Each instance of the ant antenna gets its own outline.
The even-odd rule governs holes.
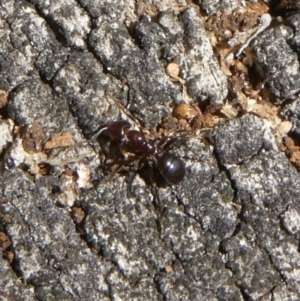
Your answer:
[[[96,140],[99,136],[100,134],[106,130],[107,130],[108,127],[106,127],[99,129],[91,138],[91,140]]]
[[[144,127],[139,120],[134,117],[128,110],[127,108],[126,108],[111,94],[109,89],[107,89],[105,93],[105,95],[107,99],[111,99],[117,106],[127,117],[128,119],[132,120],[135,125],[136,126],[141,130],[145,132],[149,133],[149,130]]]

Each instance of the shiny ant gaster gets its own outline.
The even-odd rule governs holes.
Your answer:
[[[165,150],[160,146],[166,141],[163,139],[156,144],[156,140],[147,140],[142,130],[138,131],[139,130],[130,129],[131,125],[128,121],[120,120],[121,121],[116,121],[109,124],[105,127],[101,129],[94,135],[94,139],[103,134],[113,141],[118,143],[118,147],[120,148],[121,161],[117,158],[121,163],[120,167],[136,160],[140,160],[148,158],[154,158],[158,170],[163,178],[169,185],[173,185],[177,184],[183,180],[185,173],[185,166],[183,161],[179,157]],[[124,153],[129,153],[133,155],[130,160],[126,161]]]

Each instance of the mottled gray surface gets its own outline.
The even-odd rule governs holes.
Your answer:
[[[299,93],[300,85],[300,80],[298,75],[300,70],[298,55],[294,48],[288,43],[293,37],[294,33],[291,27],[280,25],[276,27],[267,30],[254,42],[254,50],[256,59],[255,64],[257,69],[261,75],[262,79],[266,78],[267,76],[272,75],[272,77],[268,83],[271,91],[280,101],[292,98],[295,94]]]
[[[103,185],[96,186],[103,177],[101,166],[103,155],[97,142],[89,143],[88,138],[98,127],[121,118],[128,118],[115,101],[123,104],[141,123],[154,132],[162,118],[170,115],[174,104],[197,99],[200,104],[221,104],[227,100],[227,79],[221,68],[204,26],[204,18],[199,9],[211,15],[243,5],[245,1],[195,1],[199,6],[180,1],[123,1],[53,1],[0,1],[0,89],[9,91],[9,102],[1,112],[0,231],[11,239],[9,250],[15,255],[11,263],[5,257],[0,259],[0,300],[237,300],[300,300],[299,244],[300,232],[299,174],[276,143],[274,128],[268,120],[248,113],[219,123],[208,135],[209,143],[204,141],[201,135],[188,137],[173,150],[186,162],[185,180],[177,186],[157,189],[149,184],[148,169],[137,173],[132,170],[125,175],[115,177]],[[255,66],[262,76],[275,72],[267,86],[283,107],[281,116],[292,121],[294,134],[299,133],[297,94],[300,87],[298,18],[297,14],[288,16],[286,24],[276,24],[260,35],[252,45],[256,58]],[[48,151],[48,158],[38,152],[24,153],[21,134],[25,126],[35,123],[42,124],[46,140],[54,134],[69,131],[77,144],[73,149]],[[164,69],[171,60],[179,64],[185,85],[170,80]],[[79,188],[77,178],[83,168],[90,169],[94,186]],[[84,210],[86,218],[76,225],[70,211],[73,205]],[[46,176],[36,173],[38,164],[46,161],[52,169]]]
[[[236,0],[199,0],[195,1],[198,2],[200,4],[202,9],[209,15],[212,15],[221,12],[225,10],[232,10],[237,9],[242,5],[244,6],[246,2],[250,2],[252,1]]]

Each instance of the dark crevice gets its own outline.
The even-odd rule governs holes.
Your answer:
[[[7,104],[5,106],[0,109],[0,116],[3,118],[1,119],[7,120],[9,118],[6,108],[7,108]],[[8,101],[7,103],[9,103],[9,99]]]
[[[166,295],[164,293],[160,285],[160,283],[158,279],[156,278],[159,278],[160,272],[158,273],[155,275],[154,274],[153,281],[154,282],[157,292],[162,296],[163,300],[163,301],[167,301],[168,300]]]
[[[20,266],[20,262],[16,255],[15,249],[14,249],[11,237],[10,236],[6,230],[5,228],[4,231],[2,231],[7,237],[10,242],[9,246],[8,246],[4,249],[2,249],[3,257],[4,260],[8,261],[14,273],[16,274],[17,278],[23,279],[23,273]],[[12,255],[14,257],[11,259]]]
[[[94,18],[88,9],[88,7],[83,4],[82,1],[78,0],[75,0],[75,1],[82,9],[84,11],[89,15],[90,21],[92,25],[92,23]]]
[[[6,167],[7,168],[8,168],[7,164],[8,162],[6,160],[6,154],[10,149],[12,145],[12,142],[8,142],[2,149],[0,153],[0,174],[2,175]]]
[[[269,257],[269,261],[274,270],[277,272],[283,283],[285,283],[288,288],[289,285],[286,278],[282,272],[274,263],[272,256],[269,251],[265,248],[263,248],[266,253],[268,256]]]
[[[11,263],[12,270],[13,270],[18,277],[24,281],[23,274],[20,264],[20,262],[14,248],[13,247],[13,243],[12,244],[11,246],[14,257]],[[12,201],[12,206],[13,206],[20,216],[25,226],[27,227],[29,236],[31,240],[32,241],[34,242],[35,240],[33,236],[31,231],[31,227],[28,223],[26,219],[18,207]],[[7,235],[9,236],[8,233]],[[6,232],[8,232],[7,230]]]
[[[18,278],[23,279],[23,273],[21,269],[19,260],[16,258],[16,254],[15,253],[13,249],[13,251],[15,256],[13,260],[10,264],[12,268],[12,269],[17,276]]]
[[[139,23],[137,22],[130,27],[132,28],[126,27],[127,31],[132,40],[134,44],[140,51],[144,52],[144,50],[141,40],[140,42],[140,38],[137,34],[137,26]]]
[[[299,41],[297,44],[297,38],[296,41],[294,40],[296,39],[289,39],[291,40],[287,40],[287,43],[295,54],[296,54],[298,58],[298,62],[300,62],[300,48]],[[293,28],[294,34],[296,37],[298,33],[299,35],[298,29]]]
[[[58,24],[51,18],[51,16],[46,15],[42,10],[42,9],[39,5],[34,3],[34,1],[28,0],[26,1],[30,3],[33,5],[34,5],[36,11],[39,16],[44,19],[49,27],[52,31],[56,38],[56,40],[64,46],[67,47],[72,45],[69,45],[67,40],[65,39],[64,34],[59,28]]]
[[[90,43],[90,37],[92,33],[92,31],[96,29],[95,20],[94,18],[88,10],[81,4],[80,0],[76,0],[76,1],[90,17],[90,29],[89,34],[88,32],[85,39],[84,39],[86,47],[89,53],[91,53],[93,56],[102,66],[103,67],[102,72],[107,75],[112,75],[112,73],[108,70],[107,65],[104,61],[97,53]]]
[[[106,75],[110,75],[120,80],[122,80],[121,78],[117,78],[108,68],[107,63],[99,56],[95,50],[91,45],[89,42],[89,37],[90,39],[91,32],[87,35],[86,41],[85,39],[87,49],[93,56],[102,66],[102,73]],[[92,31],[93,29],[90,30]]]
[[[86,219],[87,219],[88,215],[87,211],[83,208],[79,206],[75,205],[76,206],[71,207],[70,216],[72,220],[74,223],[76,231],[79,235],[79,236],[82,240],[88,247],[93,253],[94,245],[90,242],[88,240],[86,231],[84,227]],[[81,210],[82,216],[83,217],[77,217],[75,209],[76,210]],[[100,250],[98,254],[101,256],[101,253]]]
[[[285,209],[278,215],[279,225],[280,229],[289,236],[293,236],[294,238],[293,232],[292,234],[284,224],[284,217],[282,215],[289,209],[289,205],[287,205]]]
[[[237,199],[238,191],[238,187],[237,187],[235,182],[231,177],[231,175],[229,169],[227,168],[222,164],[220,156],[218,152],[217,152],[215,147],[214,146],[213,155],[215,157],[218,167],[221,173],[223,171],[225,174],[227,178],[230,183],[232,189],[234,193],[233,194],[233,198],[232,202],[235,202]]]
[[[241,223],[238,223],[235,228],[234,232],[232,233],[231,237],[235,237],[237,235],[239,235],[237,234],[241,231],[242,225]],[[239,218],[237,219],[241,219],[241,214],[239,213],[237,217]]]
[[[285,0],[287,1],[279,0],[270,0],[269,6],[270,8],[270,13],[275,16],[279,16],[288,17],[299,13],[300,9],[300,5],[299,1],[293,0]]]
[[[113,295],[112,287],[113,287],[110,283],[107,278],[108,278],[109,274],[111,273],[114,268],[112,268],[107,274],[105,278],[105,281],[108,287],[108,296],[110,299],[111,300],[115,300],[114,296]]]
[[[267,298],[270,296],[268,295],[272,295],[273,296],[274,292],[277,286],[278,285],[274,285],[268,292],[266,292],[263,296],[259,297],[258,301],[265,300],[270,299],[268,300],[274,301],[273,297],[272,298],[272,299]]]
[[[21,86],[22,87],[23,84],[30,81],[30,79],[27,79],[23,81],[19,83],[17,83],[19,84],[15,86],[10,90],[6,92],[9,92],[9,97],[11,96],[10,95],[15,92],[18,92],[18,90]],[[8,101],[9,103],[10,98],[9,98]],[[6,107],[5,105],[4,109]]]
[[[117,261],[113,258],[114,256],[113,254],[112,257],[109,259],[111,259],[110,261],[114,267],[118,268],[117,269],[120,273],[124,279],[126,279],[132,284],[130,281],[131,280],[127,278],[124,272],[120,267]]]
[[[243,287],[240,287],[240,292],[244,301],[254,301],[256,300],[252,298],[246,291]]]
[[[290,98],[282,99],[278,102],[278,106],[279,104],[281,108],[281,111],[285,111],[283,110],[293,104],[298,97],[299,97],[299,93],[296,94],[292,96],[294,97]],[[276,106],[276,103],[275,104]]]
[[[196,217],[191,214],[190,214],[189,210],[188,205],[185,205],[180,197],[174,189],[172,189],[172,192],[175,196],[177,200],[178,204],[178,206],[182,206],[184,208],[184,212],[189,218],[193,220],[198,224],[199,224],[202,230],[203,231],[205,232],[203,225],[202,226],[201,220],[197,219]]]
[[[65,60],[62,63],[57,69],[53,75],[50,79],[48,79],[41,69],[36,67],[36,62],[34,62],[34,65],[39,74],[39,76],[42,82],[47,85],[52,89],[53,93],[55,93],[55,88],[53,84],[53,80],[56,76],[58,74],[68,61],[71,55],[72,54],[68,53]]]
[[[58,282],[61,288],[65,293],[68,297],[69,296],[68,300],[81,300],[80,291],[75,290],[71,291],[66,286],[63,280],[62,282],[60,278],[59,278]],[[40,300],[42,301],[46,300],[44,299]],[[75,293],[75,297],[74,295]]]
[[[255,301],[249,294],[243,284],[242,282],[241,284],[235,281],[235,285],[239,290],[241,294],[244,301]],[[234,275],[235,273],[234,269],[233,271],[225,262],[224,268],[228,270]],[[219,251],[224,254],[227,254],[227,252],[223,250],[222,251],[222,247],[220,247]]]
[[[230,171],[222,164],[221,159],[219,154],[216,150],[216,148],[214,148],[213,154],[215,158],[218,165],[219,170],[225,172],[227,178],[231,184],[231,187],[234,192],[233,201],[232,199],[233,202],[237,201],[238,197],[238,190],[239,190],[235,182],[231,177]],[[240,284],[236,283],[236,287],[240,289],[239,290],[241,294],[244,301],[254,301],[254,300],[249,294],[243,285],[244,284],[238,285]],[[231,236],[232,237],[236,236],[240,231],[241,229],[242,224],[238,223],[234,231]],[[219,252],[223,254],[227,254],[227,250],[223,250],[222,242],[223,244],[224,240],[222,240],[219,247]],[[242,208],[237,214],[237,219],[242,220]],[[234,271],[226,264],[223,266],[234,274]],[[256,156],[256,155],[262,150],[263,146],[261,146],[260,150],[254,155],[252,157]]]
[[[29,0],[26,0],[31,3],[35,6],[37,14],[44,19],[51,30],[55,36],[56,40],[63,46],[66,48],[71,46],[73,50],[78,51],[74,46],[70,45],[69,44],[65,37],[64,33],[59,29],[59,24],[56,23],[51,17],[44,14],[41,8],[37,5],[33,3]],[[89,12],[80,4],[80,1],[77,1],[84,10],[85,11],[89,14],[91,22],[91,29],[90,33],[87,34],[86,38],[82,37],[85,42],[87,49],[93,56],[96,60],[100,62],[103,67],[103,73],[106,74],[112,74],[112,73],[108,71],[107,67],[103,61],[97,54],[93,48],[91,46],[89,42],[89,38],[92,30],[95,28],[93,20],[93,18]],[[71,54],[68,54],[67,58],[66,59],[50,80],[48,79],[43,75],[41,70],[39,70],[39,74],[42,81],[47,84],[51,86],[52,89],[53,87],[52,81],[55,76],[68,60]]]

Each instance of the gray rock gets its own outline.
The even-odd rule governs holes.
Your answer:
[[[240,0],[215,0],[217,1],[211,0],[198,0],[197,2],[200,4],[203,9],[208,15],[212,15],[216,14],[225,10],[231,11],[237,9],[238,9],[242,6],[245,6],[245,2],[247,2],[248,1]]]
[[[299,66],[298,55],[291,46],[289,41],[293,38],[294,33],[291,27],[281,25],[276,27],[268,29],[257,38],[254,44],[255,61],[255,65],[262,78],[262,80],[269,76],[271,77],[268,83],[270,90],[279,100],[281,102],[286,99],[292,98],[299,92],[300,86],[300,81],[298,75],[300,68]]]
[[[0,204],[0,244],[2,252],[0,267],[0,300],[237,300],[298,300],[300,295],[299,286],[299,174],[277,144],[274,129],[269,121],[245,111],[233,118],[222,119],[210,133],[178,132],[169,151],[184,160],[186,171],[184,181],[169,187],[158,174],[155,159],[147,158],[127,164],[123,170],[117,170],[119,161],[110,168],[110,159],[117,159],[113,151],[120,151],[120,144],[102,135],[98,140],[89,139],[94,132],[113,121],[124,119],[144,131],[147,139],[160,139],[158,131],[166,118],[170,116],[175,105],[184,102],[196,101],[202,109],[209,105],[221,105],[228,100],[227,78],[220,66],[206,29],[203,11],[209,16],[244,5],[244,1],[198,1],[198,5],[187,5],[186,1],[151,1],[56,1],[1,1],[0,8],[0,89],[10,92],[8,104],[1,109]],[[298,134],[299,47],[298,14],[289,14],[285,24],[276,24],[264,32],[251,44],[255,53],[255,64],[263,79],[274,72],[266,85],[283,107],[280,117],[291,120],[294,134]],[[45,149],[45,142],[67,132],[75,141],[68,146]],[[177,79],[170,78],[165,69],[172,62],[179,66],[180,72]],[[45,134],[27,131],[32,123]]]
[[[248,124],[248,130],[241,131],[238,139],[232,140],[231,136],[236,126],[236,121],[232,121],[227,124],[227,130],[223,133],[224,139],[220,139],[219,135],[215,134],[215,138],[218,159],[228,171],[236,193],[235,201],[242,207],[239,215],[240,223],[237,227],[237,233],[229,239],[222,242],[222,248],[227,255],[226,266],[232,271],[236,281],[240,281],[239,285],[244,295],[254,300],[263,295],[268,294],[274,286],[282,285],[282,278],[289,285],[291,296],[300,295],[297,287],[299,279],[290,279],[290,269],[283,267],[283,262],[290,266],[293,260],[300,260],[294,251],[297,247],[298,235],[296,223],[298,219],[299,205],[299,175],[285,156],[273,150],[267,150],[263,148],[249,149],[248,142],[255,140],[257,145],[263,145],[262,136],[249,136],[249,129],[255,127],[255,118],[243,117],[241,121],[244,125]],[[240,155],[245,151],[244,162],[240,161]],[[283,249],[290,251],[283,255]],[[260,252],[255,248],[260,245]],[[266,283],[264,276],[268,275]],[[245,149],[240,147],[244,143]],[[263,270],[264,277],[260,276]]]

